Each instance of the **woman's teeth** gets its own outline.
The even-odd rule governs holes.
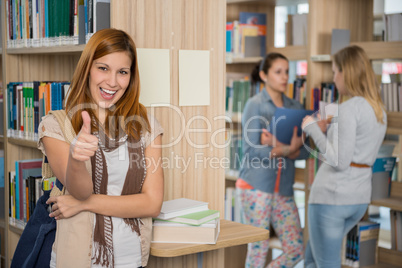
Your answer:
[[[110,95],[114,95],[117,91],[113,91],[107,90],[103,88],[99,88],[102,89],[100,90]]]

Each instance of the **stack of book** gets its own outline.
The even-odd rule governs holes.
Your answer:
[[[220,215],[219,211],[213,210],[208,208],[208,203],[184,198],[180,198],[163,202],[163,203],[160,215],[153,220],[153,227],[152,242],[159,243],[186,243],[209,244],[215,244],[219,235],[220,229]]]

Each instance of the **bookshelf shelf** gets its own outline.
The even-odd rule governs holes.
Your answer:
[[[262,61],[262,57],[253,57],[241,58],[237,58],[227,57],[226,60],[226,64],[253,64],[258,63],[261,59]]]
[[[387,115],[387,133],[391,134],[402,135],[402,113],[398,112],[388,112]]]
[[[40,47],[20,48],[9,48],[6,50],[8,55],[9,54],[50,54],[54,53],[59,54],[74,54],[81,53],[86,45],[66,45],[64,46]]]
[[[8,138],[8,142],[12,144],[21,146],[33,148],[37,148],[37,141],[23,139],[15,138]]]
[[[373,201],[370,203],[373,205],[385,207],[387,207],[393,210],[402,211],[402,197],[391,197],[389,198],[381,199]]]
[[[314,55],[310,57],[310,60],[313,62],[331,62],[331,55],[327,54],[322,54],[318,55]]]
[[[0,142],[3,143],[4,141],[4,136],[2,135],[0,135]]]
[[[307,60],[308,56],[307,55],[307,47],[305,46],[288,46],[286,47],[279,47],[281,48],[273,47],[269,47],[268,49],[268,53],[275,52],[280,53],[284,55],[291,61],[303,60]]]
[[[221,227],[219,236],[216,244],[212,245],[206,244],[192,244],[170,243],[152,243],[150,253],[152,256],[161,257],[174,257],[208,251],[241,245],[262,240],[268,239],[269,235],[269,231],[265,229],[255,227],[221,219],[220,221]]]

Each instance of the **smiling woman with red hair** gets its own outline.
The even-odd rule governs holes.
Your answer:
[[[151,229],[151,217],[159,214],[163,199],[163,171],[160,165],[162,128],[156,119],[148,116],[145,107],[139,103],[140,85],[135,43],[127,33],[116,29],[105,29],[95,33],[85,47],[73,76],[64,114],[64,128],[72,132],[71,139],[64,136],[59,123],[60,112],[56,111],[44,117],[39,127],[40,133],[39,147],[47,157],[53,172],[66,189],[68,194],[49,198],[47,204],[53,204],[50,216],[58,220],[56,239],[52,253],[50,267],[139,267],[146,266],[149,254]],[[81,222],[74,221],[80,215]],[[81,253],[78,248],[84,249]]]

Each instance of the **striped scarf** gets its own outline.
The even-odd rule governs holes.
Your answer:
[[[132,137],[125,136],[117,140],[111,139],[106,135],[100,126],[99,131],[93,134],[99,139],[99,146],[93,157],[91,157],[93,189],[95,194],[107,194],[108,176],[107,166],[104,152],[109,152],[116,149],[127,141],[128,143],[128,149],[130,164],[126,176],[121,195],[137,194],[141,192],[142,187],[146,174],[146,170],[143,143],[141,139],[137,140]],[[113,234],[113,226],[111,216],[107,216],[96,214],[96,221],[94,233],[94,240],[95,254],[93,258],[95,264],[101,265],[107,267],[114,267]],[[131,227],[132,231],[140,235],[140,230],[139,225],[141,222],[139,218],[124,218],[124,222]]]

